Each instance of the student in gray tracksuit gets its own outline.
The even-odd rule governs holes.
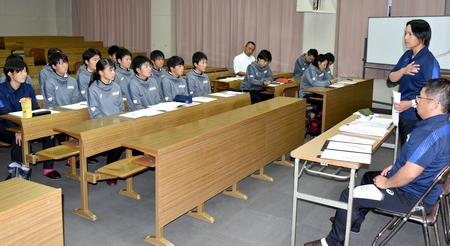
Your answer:
[[[167,71],[164,68],[164,61],[165,57],[162,51],[158,50],[155,50],[150,53],[150,58],[152,66],[152,73],[151,77],[155,79],[158,82],[159,88],[160,97],[163,98],[162,91],[162,87],[160,86],[163,78],[169,75]]]
[[[150,77],[152,72],[152,68],[150,64],[150,59],[145,56],[138,56],[133,59],[132,64],[133,70],[135,74],[130,81],[128,85],[127,102],[129,110],[131,111],[145,108],[149,106],[157,104],[161,102],[159,91],[159,86],[158,82],[154,79]]]
[[[167,65],[170,71],[168,76],[164,77],[161,84],[162,88],[163,95],[162,102],[169,102],[174,101],[175,95],[189,95],[187,85],[185,80],[182,76],[184,69],[184,61],[181,57],[177,56],[173,56],[167,60]]]
[[[94,119],[116,114],[125,112],[120,86],[116,83],[113,82],[115,75],[115,63],[109,58],[102,58],[97,62],[95,70],[92,75],[87,92],[87,101],[90,118]],[[119,147],[114,149],[113,149],[106,152],[107,156],[106,163],[107,164],[117,161],[121,156],[123,148]],[[107,180],[108,185],[113,185],[117,184],[117,179]]]
[[[328,63],[327,67],[324,71],[325,75],[325,77],[327,80],[331,80],[333,79],[332,72],[330,68],[330,66],[334,63],[335,59],[334,55],[331,53],[326,53],[325,56],[327,57]]]
[[[114,82],[120,85],[121,91],[122,94],[126,95],[127,93],[127,87],[129,82],[134,75],[134,73],[132,69],[131,70],[132,55],[130,51],[126,49],[119,49],[116,53],[117,64],[116,65],[116,74]]]
[[[293,74],[293,78],[298,78],[302,76],[304,72],[314,60],[317,56],[318,55],[318,51],[315,49],[310,49],[308,52],[303,54],[296,60]]]
[[[81,96],[81,101],[86,101],[86,90],[87,90],[92,73],[96,68],[96,63],[102,58],[101,54],[99,50],[95,48],[90,48],[85,51],[84,51],[82,56],[84,64],[78,69],[76,78]]]
[[[265,90],[264,85],[269,85],[274,79],[271,69],[268,65],[271,61],[272,57],[270,52],[266,50],[263,50],[258,54],[257,61],[252,62],[247,68],[247,71],[243,81],[241,84],[240,89],[245,92],[249,92],[251,97],[251,103],[257,103],[269,99],[273,97],[273,95],[261,94],[261,92]]]
[[[51,66],[51,65],[48,64],[43,67],[38,76],[38,84],[42,94],[44,93],[44,89],[43,87],[49,76],[51,76],[55,75],[55,74]],[[54,53],[59,52],[63,52],[58,48],[50,48],[47,53],[48,57],[48,58]]]
[[[193,54],[192,63],[194,67],[191,71],[187,73],[186,77],[186,81],[188,86],[189,92],[191,96],[195,97],[207,95],[211,93],[211,89],[210,82],[208,77],[205,73],[207,66],[207,55],[202,52],[197,52]]]
[[[44,107],[47,108],[55,106],[59,106],[76,103],[80,101],[80,95],[77,84],[76,80],[67,74],[68,70],[68,57],[63,53],[57,52],[52,54],[49,58],[49,65],[52,67],[54,75],[47,77],[47,81],[43,84],[44,92]]]

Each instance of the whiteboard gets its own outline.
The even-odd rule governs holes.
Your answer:
[[[369,17],[368,24],[367,49],[366,61],[369,63],[374,63],[395,65],[403,54],[407,49],[404,44],[404,33],[407,22],[413,19],[424,19],[430,24],[432,31],[432,35],[429,48],[438,61],[441,69],[450,70],[450,16],[430,16],[422,17],[416,16],[414,17]]]

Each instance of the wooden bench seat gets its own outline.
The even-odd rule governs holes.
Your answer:
[[[4,142],[0,141],[0,147],[10,147],[11,145],[11,144]]]
[[[36,162],[51,160],[59,160],[68,158],[77,155],[79,155],[79,149],[67,146],[61,145],[60,145],[52,147],[37,152],[35,155],[31,154],[27,156],[27,160],[28,160],[30,164],[36,164]]]
[[[149,168],[148,166],[144,165],[137,164],[133,161],[140,158],[143,156],[133,156],[133,157],[122,159],[112,163],[106,165],[96,170],[97,173],[104,174],[115,177],[120,178],[127,178],[145,170]]]
[[[139,158],[137,158],[132,161],[133,163],[141,165],[146,166],[153,168],[157,165],[155,163],[156,161],[154,156],[152,156],[147,155]]]

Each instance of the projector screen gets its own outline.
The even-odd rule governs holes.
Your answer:
[[[367,54],[366,61],[369,63],[373,63],[395,65],[403,54],[407,49],[404,44],[404,33],[407,21],[414,19],[424,19],[431,25],[432,33],[429,49],[434,55],[438,61],[441,69],[450,70],[450,16],[431,16],[419,17],[415,17],[369,17],[368,24],[367,49]]]

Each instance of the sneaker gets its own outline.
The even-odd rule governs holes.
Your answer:
[[[30,178],[32,170],[29,166],[23,165],[19,168],[18,169],[18,176],[16,176],[26,180],[30,180]]]
[[[351,230],[352,233],[355,234],[359,234],[360,232],[360,228],[352,227]],[[333,224],[335,219],[335,217],[330,217],[329,222],[330,220],[331,224]]]
[[[7,179],[17,177],[19,173],[19,169],[21,168],[22,164],[17,162],[12,162],[8,164],[8,169],[9,175]]]
[[[55,179],[56,180],[61,178],[61,175],[55,170],[52,171],[44,175],[45,176],[51,179]]]

